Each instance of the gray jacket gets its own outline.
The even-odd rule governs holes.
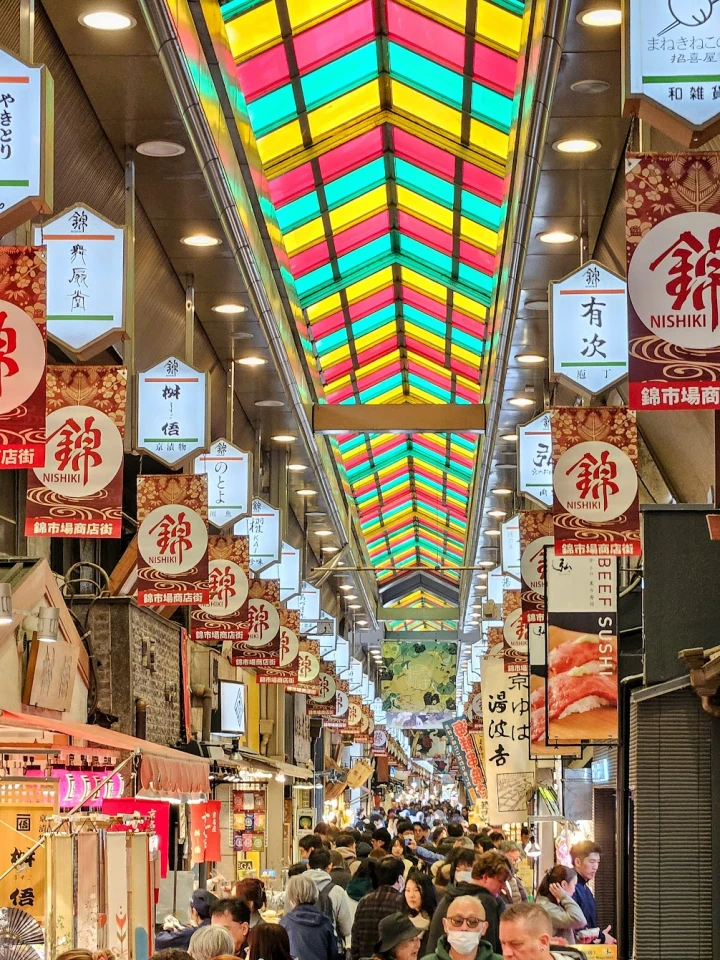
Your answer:
[[[551,918],[553,926],[553,936],[561,937],[571,944],[575,943],[574,931],[584,929],[587,925],[586,918],[577,903],[565,894],[559,904],[553,898],[549,898],[539,894],[536,899],[537,904],[541,906]]]
[[[333,916],[335,929],[338,936],[343,941],[350,936],[352,925],[350,911],[344,889],[338,885],[333,885],[328,894],[333,908]],[[332,883],[332,878],[326,870],[308,870],[307,874],[315,883],[319,890]]]

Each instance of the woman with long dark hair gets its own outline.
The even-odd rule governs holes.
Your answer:
[[[553,924],[553,936],[563,938],[570,944],[575,944],[575,930],[587,928],[587,921],[580,907],[572,898],[577,882],[576,870],[557,863],[553,868],[546,873],[538,888],[536,901],[549,915]]]
[[[288,932],[280,924],[260,923],[251,931],[248,942],[247,960],[292,960]]]
[[[408,916],[412,922],[422,934],[419,957],[425,957],[430,923],[438,902],[435,887],[430,876],[416,869],[412,869],[407,876],[403,896],[404,897],[401,912]]]

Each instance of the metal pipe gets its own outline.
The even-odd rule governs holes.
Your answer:
[[[135,736],[139,739],[147,739],[147,701],[141,698],[136,698],[135,705]]]
[[[630,826],[629,821],[629,728],[631,691],[642,685],[643,675],[635,675],[623,679],[620,683],[620,693],[618,701],[618,734],[616,785],[616,936],[618,943],[618,960],[629,960],[630,952],[628,913],[628,905],[631,899],[628,887],[628,869]]]
[[[516,148],[513,164],[517,165],[524,158],[525,165],[521,177],[515,222],[506,224],[509,248],[498,275],[507,275],[503,307],[500,321],[496,363],[493,373],[494,388],[488,408],[484,445],[468,520],[468,537],[465,554],[466,564],[474,561],[480,541],[483,510],[499,426],[503,389],[510,357],[515,320],[521,289],[523,271],[530,235],[534,204],[541,171],[541,166],[555,85],[559,68],[571,0],[548,0],[542,39],[535,74],[528,68],[524,80],[524,89],[533,89],[533,101],[528,123],[526,144]],[[460,608],[466,605],[470,587],[470,577],[461,578]],[[542,4],[537,1],[532,15],[535,19],[541,12]],[[528,64],[533,58],[528,54]]]
[[[203,686],[196,686],[191,689],[191,694],[198,699],[202,699],[202,713],[201,736],[201,742],[207,742],[211,740],[212,696],[212,691],[209,687]]]
[[[229,187],[222,161],[213,140],[210,127],[195,89],[190,71],[165,0],[139,0],[143,13],[169,85],[182,115],[187,134],[200,161],[207,186],[232,253],[238,265],[279,375],[328,510],[328,518],[338,536],[341,546],[345,544],[344,513],[340,508],[327,474],[335,466],[328,453],[326,466],[316,444],[308,410],[303,404],[294,372],[291,367],[274,310],[263,284],[248,237],[239,217],[235,199]],[[214,62],[215,56],[198,4],[195,11],[202,23],[196,22],[206,60],[210,51]],[[358,587],[362,593],[369,616],[374,621],[374,600],[366,578],[358,577]],[[362,541],[355,530],[356,547],[362,557]],[[218,96],[223,97],[223,90],[218,90]]]

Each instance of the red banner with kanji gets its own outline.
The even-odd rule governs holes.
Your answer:
[[[219,862],[222,857],[220,841],[220,820],[221,800],[210,800],[209,801],[190,805],[191,859],[193,865],[205,862]]]
[[[319,642],[300,638],[297,662],[297,683],[288,684],[287,692],[304,694],[308,696],[315,696],[319,691],[319,679],[320,667]]]
[[[307,715],[313,717],[333,717],[336,712],[336,672],[334,663],[322,662],[317,683],[318,693],[308,699],[307,708]]]
[[[193,640],[214,643],[247,639],[248,633],[249,549],[247,536],[221,535],[212,535],[208,537],[209,577],[210,597],[209,604],[191,609],[190,625]]]
[[[210,593],[208,579],[207,487],[206,476],[185,475],[142,476],[138,478],[138,555],[137,600],[140,605],[175,605],[208,604]]]
[[[280,659],[280,580],[270,580],[250,579],[249,584],[249,596],[247,620],[248,628],[246,639],[233,641],[231,661],[234,666],[251,667],[274,667],[279,665]]]
[[[46,385],[46,266],[43,247],[26,247],[0,246],[0,470],[43,466],[45,453]]]
[[[135,822],[132,827],[117,825],[111,826],[109,830],[139,830],[154,834],[158,839],[158,849],[160,856],[160,874],[162,878],[167,876],[168,871],[170,836],[170,802],[130,797],[117,799],[111,798],[104,799],[102,803],[102,813],[112,817],[138,815],[141,819]]]
[[[629,324],[629,406],[636,410],[657,410],[720,409],[720,153],[674,153],[670,154],[627,154],[625,186]]]
[[[553,512],[542,510],[520,511],[519,520],[521,563],[521,598],[522,618],[524,623],[544,623],[545,615],[545,546],[554,546],[553,523]]]
[[[637,466],[638,439],[635,414],[623,407],[573,407],[554,409],[551,414],[553,469],[553,523],[555,555],[603,556],[636,555],[641,554]]]
[[[296,610],[288,610],[283,608],[279,610],[280,622],[280,658],[278,667],[263,667],[257,671],[257,681],[262,684],[271,684],[294,685],[298,683],[298,675],[300,644],[299,636],[300,624],[300,612]]]
[[[120,538],[122,523],[122,494],[126,405],[127,370],[123,367],[65,365],[47,367],[47,404],[45,465],[28,471],[25,536]]]

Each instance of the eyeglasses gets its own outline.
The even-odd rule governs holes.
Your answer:
[[[468,929],[475,930],[480,924],[486,922],[476,917],[470,917],[452,916],[454,917],[448,918],[451,925],[456,928],[460,928],[464,925],[467,925]]]

